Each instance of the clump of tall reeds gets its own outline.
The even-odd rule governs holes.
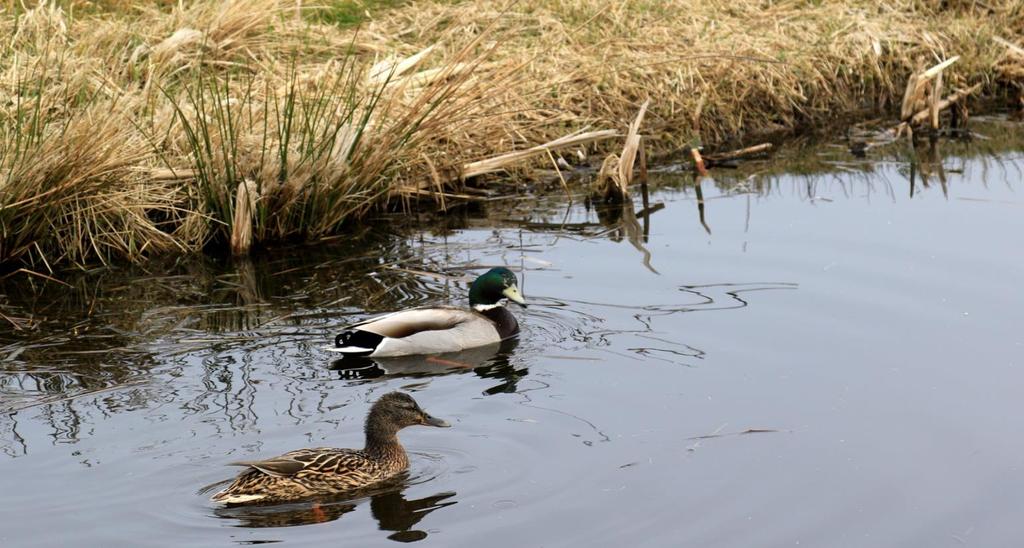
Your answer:
[[[79,67],[68,53],[67,25],[59,9],[46,5],[22,15],[16,21],[4,46],[0,95],[0,192],[0,265],[18,261],[47,268],[59,263],[83,264],[94,259],[105,260],[114,256],[137,256],[152,251],[163,251],[177,246],[162,224],[175,216],[175,190],[145,178],[136,168],[151,154],[149,146],[132,127],[132,112],[121,96],[95,85],[87,67]]]
[[[415,179],[430,170],[452,170],[452,160],[430,156],[428,150],[446,150],[438,139],[468,122],[466,116],[488,92],[473,76],[472,67],[480,61],[467,47],[441,70],[416,71],[429,49],[405,59],[384,60],[369,67],[351,56],[323,65],[314,73],[301,73],[292,65],[284,79],[269,79],[260,74],[206,75],[201,72],[176,95],[167,95],[177,115],[172,128],[180,130],[177,157],[187,159],[186,165],[170,166],[173,172],[194,180],[200,209],[208,216],[213,241],[230,241],[234,253],[246,253],[253,242],[282,241],[290,238],[315,239],[337,232],[345,222],[394,197],[419,192],[425,181]]]
[[[273,0],[183,3],[166,12],[145,10],[102,19],[74,20],[58,5],[44,2],[35,8],[4,15],[0,30],[7,31],[0,71],[0,264],[51,270],[53,266],[124,257],[135,260],[153,252],[220,247],[244,254],[253,244],[290,239],[315,239],[339,230],[342,225],[391,200],[432,194],[457,179],[464,154],[461,132],[487,116],[496,87],[517,74],[503,67],[479,68],[495,44],[482,44],[480,37],[451,38],[461,44],[439,59],[431,46],[411,55],[369,55],[351,34],[307,24]]]

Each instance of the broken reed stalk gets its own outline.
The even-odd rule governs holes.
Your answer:
[[[625,199],[629,197],[629,186],[632,182],[634,166],[636,161],[638,150],[641,144],[641,137],[639,133],[639,129],[651,100],[647,98],[641,106],[637,115],[629,128],[622,153],[619,158],[617,173],[618,175],[617,182],[621,196]]]
[[[464,180],[481,175],[501,171],[511,166],[540,155],[546,154],[550,151],[558,150],[564,148],[583,145],[617,136],[618,132],[614,130],[598,130],[571,134],[528,149],[504,154],[483,160],[463,164],[460,179]]]
[[[648,172],[646,154],[643,138],[641,138],[639,148],[639,155],[640,169],[639,176],[640,180],[643,210],[646,212],[649,206]]]
[[[771,151],[773,147],[772,143],[762,143],[760,144],[722,153],[705,155],[704,158],[707,162],[723,162],[764,153]]]
[[[703,176],[707,176],[708,174],[703,158],[701,155],[699,148],[695,146],[690,146],[690,154],[694,161],[695,170],[698,175]]]
[[[239,183],[237,189],[230,242],[231,253],[236,256],[247,255],[250,251],[253,239],[253,214],[256,209],[257,190],[255,182],[247,178]]]
[[[918,84],[919,76],[917,73],[912,73],[908,79],[901,105],[900,116],[900,120],[905,120],[914,113],[914,107],[918,98],[919,88]]]
[[[1024,59],[1024,49],[1009,41],[1003,38],[998,36],[994,36],[993,39],[996,42],[1006,47],[1011,52]]]
[[[905,121],[919,111],[924,101],[924,94],[927,84],[933,80],[939,78],[944,70],[959,60],[961,56],[954,56],[933,66],[919,74],[912,74],[908,80],[901,107],[900,120]],[[941,78],[938,86],[933,85],[933,103],[937,100],[936,96],[941,83]]]
[[[955,63],[960,59],[960,56],[954,56],[930,68],[923,73],[919,79],[919,83],[923,84],[938,76],[943,71],[950,66]]]
[[[951,94],[944,99],[937,102],[936,107],[938,111],[944,110],[952,105],[961,101],[968,96],[977,92],[982,89],[982,84],[979,83],[969,88],[959,90]],[[917,125],[927,121],[931,113],[931,109],[926,109],[920,111],[913,115],[909,121],[910,125]]]
[[[639,111],[628,130],[621,155],[609,154],[603,161],[592,189],[593,193],[606,202],[616,202],[629,201],[629,186],[633,179],[633,171],[642,142],[642,138],[639,131],[650,102],[648,98],[641,106]],[[644,166],[647,159],[644,155]]]
[[[939,113],[940,115],[939,103],[942,91],[943,72],[939,72],[935,77],[932,90],[930,104],[930,119],[932,130],[939,130]]]
[[[979,91],[983,85],[979,83],[969,88],[961,89],[951,94],[944,99],[916,113],[907,120],[900,123],[891,130],[889,130],[895,138],[899,138],[906,130],[908,137],[912,139],[914,125],[919,125],[929,120],[933,115],[933,111],[940,112],[951,106],[959,103],[968,96]]]

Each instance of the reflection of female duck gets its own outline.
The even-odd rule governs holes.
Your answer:
[[[525,307],[525,301],[519,291],[515,275],[506,268],[500,267],[490,270],[476,279],[470,287],[470,309],[451,307],[427,307],[400,311],[351,326],[336,337],[334,346],[327,350],[355,356],[388,357],[456,352],[471,348],[495,344],[519,334],[518,320],[501,304],[506,298]]]
[[[242,526],[255,528],[296,526],[333,521],[356,509],[360,501],[334,502],[322,501],[322,503],[265,507],[246,506],[234,508],[219,508],[214,511],[218,517],[239,520]],[[427,515],[438,509],[455,504],[455,501],[445,501],[456,495],[450,491],[419,499],[407,500],[401,490],[392,488],[392,490],[371,494],[370,509],[381,530],[396,532],[388,538],[399,537],[394,540],[400,540],[412,537],[425,537],[427,533],[411,529]]]
[[[371,408],[365,424],[366,446],[361,450],[327,448],[299,449],[271,459],[234,463],[248,467],[228,487],[214,495],[210,500],[230,504],[281,502],[317,496],[348,492],[367,487],[395,476],[408,467],[408,458],[396,435],[404,427],[418,424],[440,427],[450,426],[447,422],[430,416],[420,408],[413,398],[404,393],[392,392],[381,397]]]
[[[420,540],[427,536],[427,532],[411,530],[413,526],[419,522],[428,514],[438,509],[455,504],[455,501],[441,502],[456,495],[450,492],[419,499],[407,500],[401,492],[392,492],[374,496],[371,501],[371,512],[378,522],[380,529],[387,531],[396,531],[387,538],[398,541],[407,541]]]
[[[223,507],[214,509],[215,516],[222,518],[238,520],[238,526],[254,528],[287,527],[323,523],[336,520],[358,508],[355,502],[306,503],[271,506],[249,506]]]

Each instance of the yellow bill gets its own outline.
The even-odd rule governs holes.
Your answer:
[[[512,286],[505,288],[501,293],[510,300],[514,302],[523,306],[527,304],[524,298],[519,291],[517,286]]]

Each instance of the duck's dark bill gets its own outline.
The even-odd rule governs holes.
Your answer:
[[[447,421],[428,415],[424,415],[424,424],[431,426],[438,427],[449,427],[451,426]]]

